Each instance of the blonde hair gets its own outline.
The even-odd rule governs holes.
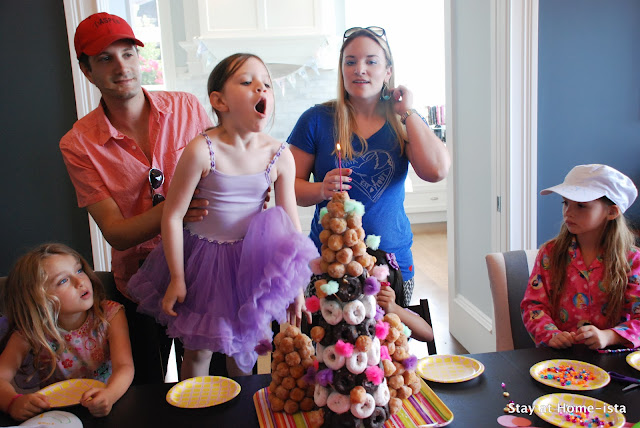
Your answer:
[[[604,268],[603,287],[609,297],[605,315],[610,325],[617,325],[620,319],[625,297],[625,293],[628,283],[628,274],[631,268],[628,259],[628,254],[634,247],[635,238],[624,217],[621,213],[616,219],[607,221],[602,237],[600,246],[602,251]],[[570,232],[563,222],[559,235],[542,246],[553,243],[553,247],[550,252],[549,269],[551,275],[550,294],[550,301],[553,319],[557,317],[560,305],[560,300],[565,288],[567,267],[570,262],[568,251],[575,235]],[[608,198],[602,196],[599,200],[608,205],[614,205]]]
[[[366,152],[368,145],[366,140],[361,135],[357,134],[362,146],[360,153],[355,153],[351,140],[356,128],[355,109],[349,100],[349,95],[346,90],[342,73],[342,66],[346,47],[358,37],[367,37],[375,41],[382,49],[384,53],[387,67],[393,67],[393,58],[388,43],[371,31],[363,28],[354,32],[343,43],[340,52],[339,58],[338,89],[337,99],[323,104],[333,108],[335,112],[334,137],[341,146],[341,150],[345,159],[351,159],[355,156],[359,156]],[[406,135],[406,131],[399,118],[393,109],[393,102],[379,101],[377,107],[382,110],[384,116],[394,130],[402,154],[404,150]],[[394,88],[394,72],[392,68],[388,85]],[[337,154],[335,148],[333,154]]]
[[[0,294],[2,305],[2,310],[9,320],[11,328],[17,330],[29,344],[35,356],[34,361],[35,368],[39,368],[45,363],[50,363],[50,370],[46,380],[54,373],[56,366],[56,358],[65,348],[65,343],[58,328],[58,317],[60,310],[60,301],[48,291],[46,286],[47,274],[43,267],[45,259],[53,255],[69,255],[75,258],[80,264],[92,283],[94,304],[91,310],[95,316],[95,323],[93,329],[98,330],[100,334],[106,334],[107,321],[100,303],[106,298],[104,287],[87,262],[79,253],[65,245],[57,243],[47,243],[37,247],[21,257],[16,263],[9,274],[5,285]],[[43,353],[46,357],[42,358]]]

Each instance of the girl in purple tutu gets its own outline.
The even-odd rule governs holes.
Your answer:
[[[311,319],[304,306],[302,290],[311,274],[307,263],[318,255],[314,244],[300,232],[294,189],[295,165],[286,143],[281,143],[262,132],[273,115],[274,98],[269,72],[261,59],[251,54],[234,54],[224,59],[214,68],[208,80],[210,102],[218,120],[218,125],[195,138],[185,149],[176,168],[164,209],[162,223],[163,244],[155,249],[129,283],[128,290],[139,303],[139,310],[154,316],[167,327],[168,336],[181,339],[185,348],[181,371],[181,379],[208,374],[212,352],[227,354],[227,369],[230,376],[250,374],[257,359],[256,346],[264,347],[272,339],[271,320],[286,321],[299,326],[303,312]],[[208,214],[202,222],[183,224],[183,218],[195,189],[199,189],[198,196],[209,200]],[[263,203],[272,182],[274,186],[276,207],[263,211]]]

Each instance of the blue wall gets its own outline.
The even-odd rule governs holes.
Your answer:
[[[572,167],[579,164],[602,163],[610,165],[626,174],[639,186],[640,182],[640,0],[539,0],[538,137],[538,190],[560,183]],[[548,196],[538,196],[538,245],[557,235],[562,221],[560,196],[553,194]],[[627,211],[627,216],[636,226],[640,226],[640,200]]]
[[[77,118],[63,2],[59,1],[22,0],[0,3],[0,50],[3,55],[3,65],[0,69],[0,79],[3,83],[0,93],[0,156],[2,163],[0,170],[0,276],[5,276],[18,257],[38,244],[50,241],[62,242],[76,249],[91,262],[92,258],[87,211],[78,208],[73,186],[69,178],[58,147],[60,138],[72,127]]]

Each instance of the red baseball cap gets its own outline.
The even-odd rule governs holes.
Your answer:
[[[83,53],[89,56],[93,56],[98,54],[103,51],[106,47],[119,40],[126,39],[130,39],[137,45],[143,47],[144,45],[141,41],[136,38],[131,27],[124,19],[117,16],[102,12],[91,15],[80,23],[77,28],[74,39],[74,44],[78,60]]]

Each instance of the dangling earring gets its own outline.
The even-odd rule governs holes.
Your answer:
[[[389,93],[389,89],[387,83],[388,82],[383,82],[380,98],[381,101],[387,101],[391,98],[391,94]]]

